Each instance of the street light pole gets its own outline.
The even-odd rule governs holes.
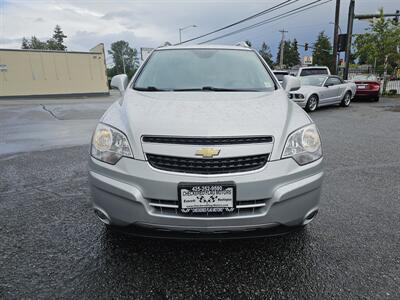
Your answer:
[[[339,71],[340,55],[339,49],[338,48],[339,40],[338,38],[337,45],[337,59],[335,67],[336,69],[336,75],[338,75]],[[337,25],[340,35],[342,35],[342,30],[339,24],[337,24],[338,26]],[[335,22],[329,22],[329,24],[335,25]]]
[[[336,0],[335,20],[334,26],[333,45],[333,56],[332,54],[333,63],[332,67],[333,69],[333,74],[337,74],[337,63],[338,43],[338,33],[339,25],[340,5],[340,0]]]
[[[348,20],[347,33],[347,43],[345,55],[345,62],[344,79],[346,80],[348,79],[350,60],[351,51],[352,35],[353,26],[354,14],[355,0],[351,0],[349,6]]]
[[[283,65],[284,59],[283,61],[284,55],[284,37],[285,33],[288,33],[288,31],[286,31],[283,29],[279,31],[282,35],[281,40],[280,59],[280,69],[283,69]]]
[[[182,31],[186,29],[191,28],[197,27],[197,25],[190,25],[185,27],[179,28],[179,42],[181,45],[182,41]]]

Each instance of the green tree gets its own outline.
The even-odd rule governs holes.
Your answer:
[[[32,36],[29,41],[27,38],[23,37],[22,42],[21,48],[24,49],[31,49],[52,50],[58,50],[65,51],[67,47],[63,44],[64,40],[67,36],[64,34],[59,25],[56,25],[52,38],[48,40],[45,42],[39,40],[36,36]]]
[[[328,37],[326,36],[324,31],[321,31],[318,36],[316,42],[314,43],[313,50],[313,64],[317,65],[326,66],[332,69],[332,46],[330,41]]]
[[[68,37],[64,34],[64,33],[59,25],[57,24],[54,30],[54,32],[52,38],[56,43],[56,46],[57,44],[59,50],[66,50],[67,47],[62,43],[64,43],[64,39]]]
[[[273,66],[272,54],[269,46],[264,42],[263,42],[259,51],[259,53],[263,58],[267,64],[271,67]]]
[[[130,47],[127,41],[120,40],[111,44],[111,50],[108,50],[108,53],[113,57],[114,67],[108,72],[110,76],[123,73],[128,75],[128,77],[132,77],[136,70],[138,65],[137,50]]]
[[[283,64],[287,67],[292,67],[300,64],[300,55],[299,53],[296,39],[294,39],[293,43],[289,40],[284,42],[284,43]],[[279,65],[280,63],[281,46],[280,44],[278,48],[276,64]]]
[[[30,44],[27,38],[23,37],[22,42],[21,49],[29,49],[30,45]]]
[[[54,30],[53,35],[51,39],[47,40],[47,49],[50,50],[56,50],[65,51],[67,47],[63,44],[64,42],[64,38],[68,37],[63,33],[63,32],[60,26],[58,25],[57,24]]]
[[[47,47],[46,42],[43,42],[39,40],[36,36],[32,36],[30,41],[29,43],[30,49],[47,49]]]
[[[354,42],[355,54],[359,61],[369,64],[377,66],[377,71],[382,74],[385,69],[385,61],[387,58],[387,70],[389,73],[393,72],[400,63],[400,24],[390,18],[385,19],[382,8],[380,11],[381,16],[370,21],[365,33],[356,35]]]

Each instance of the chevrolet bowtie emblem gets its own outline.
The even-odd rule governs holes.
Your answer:
[[[202,156],[204,158],[211,158],[215,156],[218,156],[220,152],[220,149],[208,148],[204,148],[197,150],[195,154],[197,156]]]

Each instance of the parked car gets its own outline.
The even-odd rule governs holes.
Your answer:
[[[107,225],[122,226],[133,225],[137,228],[160,229],[164,231],[193,232],[197,233],[240,232],[250,234],[248,230],[263,229],[276,226],[304,226],[312,220],[318,211],[321,185],[323,176],[321,143],[317,127],[306,113],[297,105],[288,99],[288,92],[300,88],[299,79],[286,75],[281,88],[268,67],[255,50],[237,46],[193,45],[163,47],[155,50],[142,65],[128,84],[126,75],[117,75],[112,80],[112,86],[121,90],[122,98],[111,106],[102,117],[93,134],[89,164],[89,176],[94,210],[101,221]]]
[[[297,77],[301,77],[313,75],[331,75],[329,68],[325,66],[312,66],[308,67],[300,67],[297,73]]]
[[[290,93],[289,98],[291,99],[309,112],[315,111],[318,107],[328,105],[339,104],[344,107],[348,107],[355,94],[356,86],[353,82],[344,82],[339,76],[325,75],[309,75],[311,76],[300,77],[301,84],[301,88],[298,90]]]
[[[381,84],[377,77],[376,76],[371,74],[366,74],[368,75],[356,75],[352,80],[356,85],[357,89],[356,90],[355,98],[364,98],[371,99],[374,101],[379,101],[380,94]]]
[[[273,72],[275,76],[281,85],[283,83],[283,79],[285,75],[290,75],[290,72],[289,71],[281,70],[273,70]]]

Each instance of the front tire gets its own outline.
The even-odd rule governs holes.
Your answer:
[[[343,107],[349,107],[351,102],[351,94],[350,92],[346,92],[346,93],[342,100],[340,104]]]
[[[305,110],[308,112],[312,112],[316,110],[318,106],[318,99],[317,95],[311,95],[309,98],[305,107]]]

